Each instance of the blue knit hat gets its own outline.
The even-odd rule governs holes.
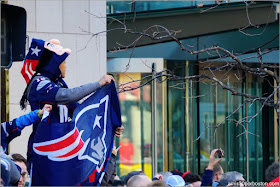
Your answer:
[[[5,186],[10,186],[17,185],[17,183],[19,180],[21,176],[19,168],[10,158],[8,158],[6,154],[2,153],[1,154],[1,178],[3,179],[4,185]]]

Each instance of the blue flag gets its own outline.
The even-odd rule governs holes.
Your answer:
[[[48,123],[44,120],[40,123],[36,132],[34,140],[33,149],[35,153],[32,157],[32,186],[99,186],[105,173],[107,165],[109,162],[113,146],[114,136],[114,130],[121,125],[121,117],[119,103],[114,83],[112,81],[111,84],[106,85],[99,89],[79,106],[75,109],[72,121],[67,123]]]

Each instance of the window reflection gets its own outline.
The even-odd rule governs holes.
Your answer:
[[[248,128],[251,133],[248,137],[249,144],[247,150],[246,145],[246,137],[243,133],[245,128],[241,125],[236,125],[236,121],[247,116],[252,116],[260,110],[261,104],[257,102],[249,106],[241,106],[244,101],[244,98],[233,95],[216,84],[208,80],[198,81],[185,81],[167,80],[165,92],[166,104],[162,104],[163,99],[162,92],[162,84],[157,84],[157,134],[158,139],[157,146],[158,172],[162,172],[164,163],[167,162],[167,166],[166,170],[170,171],[176,169],[183,171],[190,170],[195,173],[203,174],[204,170],[208,163],[211,150],[215,148],[220,148],[224,150],[225,156],[223,160],[219,163],[225,172],[230,171],[237,171],[242,173],[247,179],[247,156],[249,156],[249,180],[262,181],[264,173],[263,172],[266,162],[263,158],[266,149],[267,153],[269,160],[273,161],[273,150],[268,149],[270,146],[261,146],[273,141],[273,136],[267,137],[267,139],[261,137],[266,126],[273,124],[273,120],[264,121],[263,116],[267,116],[261,112],[250,124]],[[122,136],[117,143],[122,146],[119,153],[118,175],[122,176],[132,171],[139,170],[143,170],[151,179],[152,175],[152,132],[151,128],[152,124],[152,108],[151,104],[152,100],[151,85],[149,84],[138,89],[122,93],[119,93],[123,124],[126,128]],[[241,78],[243,75],[236,71],[232,70],[227,73],[227,79],[223,76],[226,74],[222,71],[216,74],[217,78],[224,81],[228,86],[235,88],[238,92],[246,92],[251,95],[261,95],[270,91],[264,90],[264,84],[261,79],[257,79],[250,75],[246,75],[246,79]],[[186,61],[168,61],[167,68],[177,75],[182,76],[197,74],[196,71],[200,74],[207,74],[208,70],[201,66],[195,66],[195,62],[186,63]],[[136,80],[148,75],[147,73],[127,73],[125,74],[118,74],[115,78],[118,84]],[[132,83],[128,85],[135,88],[147,80],[143,80],[143,82]],[[167,123],[165,139],[164,137],[163,123]],[[229,121],[224,119],[231,114]],[[217,129],[213,126],[222,123]],[[198,136],[200,136],[200,141],[195,141]],[[164,111],[165,108],[167,113],[163,115]],[[235,110],[240,107],[239,111]],[[198,99],[197,95],[201,95]]]
[[[151,86],[148,84],[143,87],[131,91],[127,91],[119,94],[120,105],[121,107],[122,121],[126,129],[123,133],[122,137],[119,141],[119,145],[121,146],[119,153],[118,175],[122,176],[132,171],[141,170],[145,172],[147,176],[152,177],[151,152]],[[120,74],[115,78],[119,85],[129,82],[133,80],[138,80],[147,75],[148,74],[142,73],[127,73],[123,74]],[[125,86],[133,88],[138,87],[142,82],[133,82]]]
[[[108,0],[107,3],[107,14],[114,14],[123,13],[134,12],[151,11],[155,10],[172,9],[177,8],[192,7],[196,7],[201,3],[205,4],[204,5],[204,6],[209,5],[216,5],[217,1],[216,0],[200,1],[158,1],[155,0],[151,1],[136,1],[130,0],[132,1],[124,0]],[[243,2],[243,0],[230,0],[232,1],[228,1],[228,3]],[[221,2],[221,4],[226,4],[225,0],[224,2]]]

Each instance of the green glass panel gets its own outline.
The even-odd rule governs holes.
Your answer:
[[[186,97],[185,88],[185,82],[183,81],[170,80],[167,82],[168,112],[168,151],[169,171],[174,170],[172,169],[177,169],[181,171],[185,171],[186,169],[186,139],[185,116],[185,101]],[[185,67],[186,61],[168,61],[168,69],[172,71],[176,75],[181,76],[185,76]]]
[[[121,93],[118,94],[119,96],[121,111],[123,125],[125,128],[121,137],[117,143],[121,146],[118,156],[117,173],[119,176],[123,176],[132,171],[143,171],[152,179],[151,145],[151,85],[149,84],[142,87],[134,90]],[[132,80],[130,79],[137,80],[149,74],[139,73],[128,73],[124,74],[120,74],[116,76],[116,81],[120,84],[128,82]],[[147,80],[143,80],[143,82],[136,82],[126,85],[127,86],[136,87]]]
[[[163,106],[162,89],[162,84],[158,83],[157,82],[156,89],[156,93],[157,113],[157,150],[157,165],[158,169],[157,171],[158,173],[163,171],[163,144],[165,140],[163,138],[163,123],[162,119],[163,111],[162,104]]]

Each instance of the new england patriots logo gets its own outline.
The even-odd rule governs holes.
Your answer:
[[[73,115],[72,121],[61,123],[48,123],[48,118],[43,119],[39,124],[34,136],[32,160],[32,185],[37,186],[98,186],[101,182],[109,162],[114,143],[114,130],[121,125],[121,119],[120,108],[115,86],[113,82],[110,84],[106,85],[99,89],[76,108]]]
[[[96,168],[98,172],[100,172],[106,160],[107,147],[105,141],[107,121],[108,109],[109,95],[107,95],[101,98],[99,103],[90,104],[80,110],[73,118],[74,126],[73,130],[61,137],[51,140],[42,142],[38,142],[33,144],[33,149],[38,155],[47,156],[49,160],[61,162],[62,161],[67,161],[71,159],[77,157],[79,161],[86,159],[91,162],[97,165]]]

